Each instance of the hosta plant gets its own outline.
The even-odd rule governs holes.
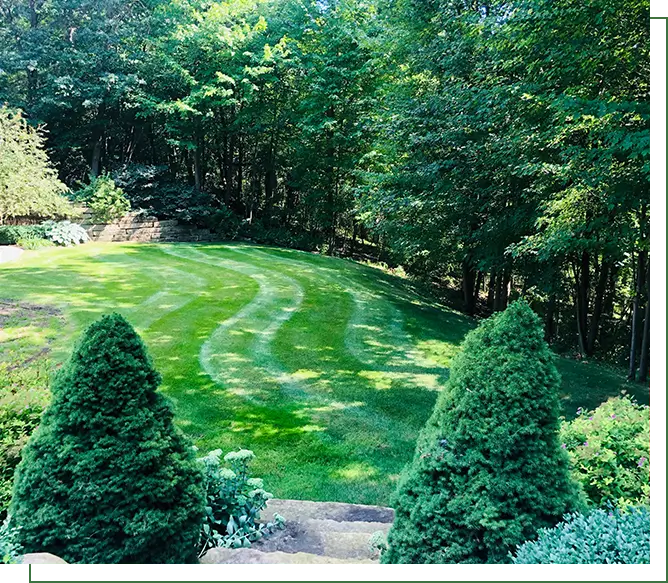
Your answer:
[[[251,543],[269,535],[277,529],[284,529],[285,519],[275,512],[273,521],[264,523],[260,521],[260,513],[266,508],[267,502],[273,496],[264,490],[263,479],[249,477],[249,465],[255,457],[251,450],[241,450],[229,453],[223,457],[229,468],[221,464],[222,450],[217,449],[198,459],[204,470],[207,501],[206,512],[200,535],[199,548],[200,556],[212,547],[223,547],[232,548],[249,547]]]
[[[77,224],[66,221],[57,222],[53,221],[47,221],[42,224],[45,230],[45,234],[46,238],[57,245],[66,246],[71,246],[87,242],[89,238],[84,228]]]

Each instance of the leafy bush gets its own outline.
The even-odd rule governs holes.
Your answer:
[[[579,510],[582,504],[576,484],[570,479],[567,454],[559,445],[558,398],[560,379],[553,363],[553,355],[544,340],[541,322],[524,301],[517,301],[502,312],[485,321],[465,338],[462,351],[453,360],[448,385],[439,396],[433,414],[420,435],[413,460],[401,478],[395,502],[396,518],[388,536],[388,548],[381,558],[384,563],[497,563],[509,561],[509,552],[522,542],[533,537],[540,528],[555,526],[566,512]]]
[[[87,242],[89,239],[85,229],[79,225],[68,221],[57,222],[51,221],[47,221],[42,224],[45,231],[45,237],[56,245],[69,246]]]
[[[258,221],[251,223],[247,222],[243,223],[240,231],[240,236],[261,244],[267,244],[307,251],[315,251],[322,243],[322,239],[316,235],[304,230],[297,230],[279,226],[266,226]]]
[[[46,363],[33,364],[29,367],[11,365],[7,363],[0,363],[0,520],[6,516],[10,501],[15,470],[20,461],[21,452],[29,437],[39,424],[42,412],[49,400],[48,383],[48,367]]]
[[[152,367],[143,342],[127,321],[117,313],[102,318],[87,329],[68,363],[59,372],[52,384],[52,399],[38,428],[25,447],[16,475],[11,510],[13,520],[19,528],[18,539],[27,552],[51,552],[70,562],[99,563],[183,563],[196,561],[196,549],[204,508],[201,470],[194,458],[192,448],[174,426],[171,405],[158,390],[160,376]]]
[[[600,506],[609,501],[616,505],[637,504],[649,504],[650,465],[649,460],[649,408],[638,404],[628,397],[617,397],[608,400],[593,411],[579,410],[575,419],[562,425],[561,437],[571,459],[573,476],[580,482],[587,497],[593,504]]]
[[[630,508],[626,511],[597,509],[586,516],[578,513],[567,515],[564,521],[554,528],[541,530],[536,541],[527,542],[518,547],[513,563],[521,564],[645,564],[650,562],[650,514],[646,508]]]
[[[249,547],[252,542],[270,534],[276,529],[284,529],[284,519],[275,512],[273,522],[259,523],[259,517],[272,495],[264,490],[264,485],[262,479],[249,477],[249,465],[255,457],[252,451],[242,450],[228,453],[224,458],[231,468],[221,467],[220,458],[223,450],[217,449],[198,459],[204,468],[207,501],[206,512],[199,540],[200,556],[210,548],[217,547]]]
[[[41,225],[4,225],[0,227],[0,245],[15,245],[20,241],[44,239],[46,235],[45,228]]]
[[[26,250],[36,250],[47,247],[52,247],[54,243],[46,239],[20,239],[16,242],[18,246]]]
[[[90,183],[77,192],[75,195],[78,200],[85,202],[87,207],[91,210],[93,223],[109,223],[121,218],[127,214],[130,210],[131,206],[130,202],[121,188],[117,187],[112,178],[106,175],[102,175],[97,177],[92,178]]]
[[[21,547],[16,540],[16,529],[10,526],[10,521],[7,517],[0,526],[0,564],[8,564],[17,563],[20,555],[21,555]]]
[[[144,209],[160,219],[168,219],[173,218],[202,227],[207,226],[212,216],[217,210],[214,206],[210,194],[197,190],[191,186],[174,180],[170,175],[167,167],[136,164],[128,164],[113,174],[116,184],[122,188],[132,203],[133,208]]]
[[[71,213],[71,205],[63,195],[68,189],[59,179],[56,171],[52,166],[45,151],[43,135],[28,125],[19,112],[0,106],[0,224],[10,218],[24,217],[29,218],[57,218],[68,217]]]
[[[232,240],[236,238],[240,230],[242,223],[239,217],[230,210],[226,208],[224,208],[214,212],[211,216],[207,226],[217,234],[224,240]]]

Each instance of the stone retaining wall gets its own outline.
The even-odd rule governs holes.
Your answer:
[[[215,235],[209,230],[179,224],[176,219],[162,220],[140,213],[130,213],[121,219],[108,224],[93,224],[90,211],[83,211],[82,224],[92,241],[110,242],[195,242],[212,241],[216,239]]]

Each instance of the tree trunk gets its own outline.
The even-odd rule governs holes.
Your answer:
[[[493,307],[493,312],[498,312],[503,310],[502,304],[503,300],[504,271],[502,270],[497,273],[495,280],[494,298]]]
[[[636,273],[636,287],[633,302],[631,332],[631,342],[629,358],[629,365],[628,380],[635,380],[638,345],[640,338],[639,334],[640,326],[640,297],[644,289],[646,252],[645,250],[638,252],[638,257]]]
[[[590,256],[587,251],[583,251],[579,263],[574,261],[573,266],[575,285],[574,301],[576,316],[578,342],[579,349],[581,354],[586,354],[587,348],[588,326],[589,291],[590,283]]]
[[[237,183],[237,200],[240,204],[243,198],[243,143],[240,135],[238,138],[238,160]]]
[[[91,161],[91,174],[93,177],[97,177],[100,175],[101,167],[102,145],[102,137],[100,134],[95,141],[93,145],[93,151]]]
[[[549,297],[546,313],[545,320],[545,338],[546,342],[551,343],[554,337],[556,329],[555,315],[556,311],[556,294],[552,293]]]
[[[462,287],[464,303],[464,308],[467,313],[471,315],[475,314],[475,301],[474,297],[476,273],[475,270],[468,260],[464,260],[462,267],[463,274],[462,281]]]
[[[601,316],[603,311],[604,299],[610,271],[610,262],[604,259],[602,262],[595,294],[593,312],[590,320],[586,346],[586,353],[589,357],[593,354],[598,333]]]
[[[351,256],[354,256],[356,251],[357,237],[358,225],[357,221],[353,219],[352,228],[352,238],[351,242],[350,251]]]
[[[37,70],[32,66],[26,67],[27,89],[26,101],[29,106],[31,106],[35,104],[37,98],[36,94],[37,88]],[[38,25],[38,18],[36,6],[36,0],[29,0],[28,4],[29,14],[30,28],[34,30]]]
[[[638,377],[639,382],[647,382],[649,371],[649,361],[650,329],[650,307],[649,290],[648,292],[648,297],[645,312],[645,319],[643,329],[643,335]]]
[[[226,133],[224,139],[223,155],[224,177],[224,198],[225,204],[229,207],[232,196],[232,185],[233,177],[232,173],[233,141]]]
[[[487,303],[486,301],[487,308],[490,312],[494,310],[495,295],[496,275],[495,270],[491,270],[490,277],[488,285],[487,298]]]
[[[482,271],[478,271],[476,279],[474,294],[474,305],[477,305],[478,300],[480,291],[484,277],[484,272]]]
[[[196,192],[202,190],[202,162],[200,141],[198,137],[196,147],[193,153],[193,166],[194,184]]]
[[[615,316],[614,311],[617,294],[616,290],[617,286],[617,281],[620,268],[617,262],[611,260],[608,280],[604,296],[602,311],[598,333],[598,351],[606,352],[612,348],[615,344],[614,340],[615,328]]]
[[[497,292],[498,304],[498,311],[504,311],[507,307],[510,294],[511,280],[511,269],[512,268],[508,267],[503,270],[501,281],[501,285],[498,294]]]

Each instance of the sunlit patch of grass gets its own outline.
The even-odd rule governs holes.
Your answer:
[[[162,390],[174,401],[177,423],[201,450],[249,448],[257,453],[256,472],[277,497],[387,504],[402,468],[412,455],[417,434],[429,416],[439,390],[447,383],[449,363],[475,321],[416,293],[407,280],[349,261],[289,250],[241,244],[175,245],[93,244],[72,248],[49,248],[0,267],[2,297],[56,307],[63,316],[26,327],[26,322],[8,323],[1,333],[5,348],[12,342],[25,353],[33,353],[48,345],[53,365],[65,360],[81,330],[105,312],[120,311],[139,329],[163,378]],[[570,416],[578,406],[592,406],[628,387],[619,373],[597,366],[559,359],[563,380],[564,413]],[[202,348],[222,323],[234,318],[258,297],[261,281],[275,288],[266,289],[263,301],[227,330],[224,345],[211,346],[219,370],[215,380],[202,369]],[[248,266],[247,272],[231,269],[231,261]],[[289,296],[297,291],[303,294],[300,304]],[[271,326],[277,317],[281,326]]]

